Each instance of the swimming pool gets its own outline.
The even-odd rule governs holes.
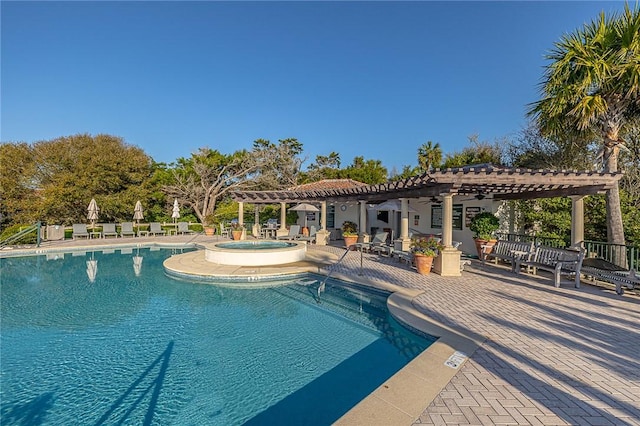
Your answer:
[[[163,274],[162,261],[173,253],[169,250],[129,252],[125,254],[95,252],[49,260],[42,256],[0,259],[2,270],[1,377],[0,395],[3,424],[21,423],[58,424],[328,424],[336,420],[433,342],[408,332],[388,317],[384,296],[330,281],[318,304],[312,276],[303,277],[293,284],[265,289],[236,289],[171,279]]]

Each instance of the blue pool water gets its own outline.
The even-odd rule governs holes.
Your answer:
[[[98,252],[47,260],[44,256],[1,259],[0,405],[2,424],[48,424],[217,425],[260,424],[323,425],[332,423],[432,343],[407,331],[388,317],[384,295],[369,293],[330,280],[318,303],[314,276],[304,276],[296,283],[268,289],[238,289],[172,279],[164,274],[161,262],[173,252],[141,250],[123,254]]]

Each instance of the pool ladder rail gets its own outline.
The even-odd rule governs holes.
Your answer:
[[[329,279],[335,269],[335,267],[341,263],[350,251],[353,251],[356,246],[355,244],[346,248],[345,253],[341,256],[337,262],[333,264],[329,267],[329,271],[319,286],[317,292],[317,302],[320,303],[320,297],[321,293],[325,290],[327,280]],[[360,251],[360,271],[359,275],[362,275],[362,264],[363,260],[362,255],[363,257],[362,251]]]

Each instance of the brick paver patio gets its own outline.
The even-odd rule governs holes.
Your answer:
[[[508,269],[476,262],[465,268],[462,277],[444,277],[434,274],[423,276],[391,259],[365,253],[362,271],[364,277],[389,281],[397,285],[426,290],[413,301],[416,309],[445,324],[484,335],[488,338],[416,421],[415,425],[496,425],[640,425],[640,297],[630,294],[620,297],[612,291],[584,284],[576,290],[571,282],[565,280],[560,288],[555,288],[549,276],[514,275]],[[352,252],[337,269],[341,273],[356,277],[360,270],[360,252]],[[337,248],[317,247],[322,250],[343,250]]]

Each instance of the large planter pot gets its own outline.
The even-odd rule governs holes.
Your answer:
[[[204,227],[204,231],[206,236],[213,236],[215,233],[215,228],[213,227]]]
[[[233,240],[240,240],[242,237],[242,230],[235,230],[233,231],[232,232],[232,236]]]
[[[478,254],[478,258],[482,261],[484,261],[484,253],[488,253],[492,251],[494,245],[496,244],[497,240],[493,240],[475,239],[474,242],[475,240],[476,249]],[[484,245],[484,250],[483,248]]]
[[[351,250],[355,250],[355,247],[351,247],[353,246],[357,243],[358,239],[358,236],[356,235],[354,236],[343,236],[346,248],[350,248]]]
[[[432,266],[434,257],[421,254],[416,253],[414,256],[417,271],[419,274],[426,275],[430,273]]]

